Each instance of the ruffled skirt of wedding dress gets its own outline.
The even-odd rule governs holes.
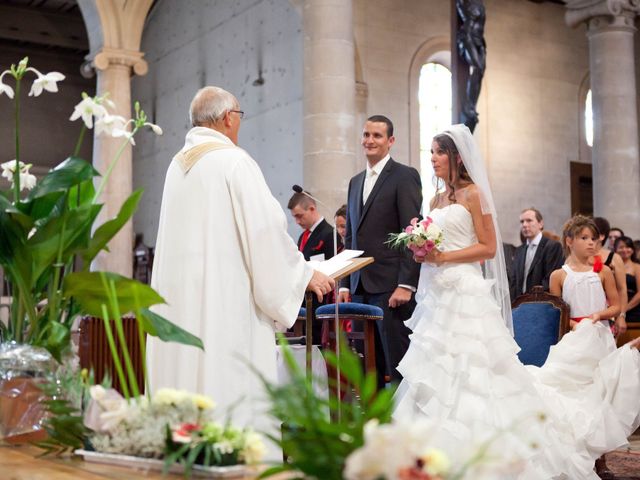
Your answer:
[[[496,469],[488,467],[483,477],[482,460],[478,464],[473,478],[550,479],[597,479],[592,467],[596,458],[627,443],[627,438],[640,424],[640,354],[627,346],[616,349],[611,332],[603,325],[583,322],[553,347],[544,366],[540,368],[522,365],[517,356],[518,347],[505,326],[499,310],[490,293],[492,283],[483,279],[478,266],[469,264],[443,267],[423,266],[417,297],[418,306],[407,324],[412,331],[410,348],[398,368],[404,378],[396,392],[394,419],[401,421],[414,421],[424,417],[437,421],[439,427],[432,443],[462,460],[476,453],[481,444],[489,445],[484,464],[491,464],[492,457],[503,469],[496,477]]]

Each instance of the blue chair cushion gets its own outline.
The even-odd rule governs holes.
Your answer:
[[[307,308],[301,307],[298,314],[298,318],[306,318],[306,309]]]
[[[526,365],[542,366],[546,360],[550,347],[558,342],[561,311],[550,303],[523,303],[513,310],[514,339],[521,349],[518,355],[521,362]]]
[[[378,317],[381,319],[383,316],[383,309],[377,306],[360,303],[347,302],[349,303],[340,303],[338,306],[338,312],[340,317],[359,316],[374,317]],[[328,305],[323,305],[316,309],[316,317],[323,316],[321,315],[333,316],[335,312],[335,304],[326,304]]]

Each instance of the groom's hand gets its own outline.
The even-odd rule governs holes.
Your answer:
[[[388,304],[390,308],[395,308],[407,303],[411,300],[412,291],[406,288],[401,287],[397,287],[392,294],[389,299],[389,303]]]

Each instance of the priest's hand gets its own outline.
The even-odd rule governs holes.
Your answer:
[[[307,290],[315,293],[317,297],[319,302],[323,302],[323,296],[327,294],[333,290],[335,286],[335,282],[334,279],[316,270],[315,269],[312,278],[307,286]]]

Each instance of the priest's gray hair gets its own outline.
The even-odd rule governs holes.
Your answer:
[[[194,97],[190,106],[190,119],[192,126],[202,126],[217,122],[229,111],[239,108],[237,100],[232,94],[221,88],[213,86],[208,86],[199,90]]]

